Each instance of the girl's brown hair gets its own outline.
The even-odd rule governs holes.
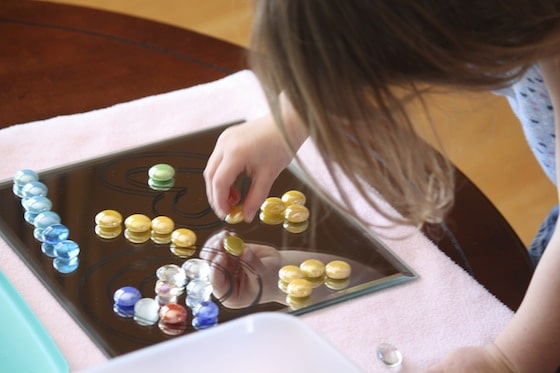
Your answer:
[[[281,92],[289,98],[337,181],[335,169],[340,169],[374,208],[384,213],[370,192],[370,185],[403,216],[387,215],[393,222],[416,225],[441,222],[452,204],[454,192],[453,167],[441,154],[422,140],[414,131],[410,108],[411,103],[423,103],[422,96],[433,87],[450,87],[483,90],[499,88],[512,84],[533,64],[541,59],[558,54],[560,47],[560,1],[525,0],[257,0],[255,4],[255,21],[252,37],[251,65],[265,88],[273,113],[281,121],[277,98]]]

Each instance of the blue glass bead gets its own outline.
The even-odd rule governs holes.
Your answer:
[[[44,212],[37,214],[33,220],[32,224],[36,227],[33,232],[35,239],[42,242],[42,235],[45,228],[51,225],[56,224],[60,224],[61,220],[60,216],[56,213],[52,211],[44,211]]]
[[[56,257],[69,260],[78,256],[80,252],[80,248],[78,244],[71,240],[63,240],[56,244],[54,248],[54,253]]]
[[[79,258],[75,257],[68,259],[57,257],[53,259],[53,266],[58,272],[66,274],[74,271],[78,268],[79,264]]]
[[[121,307],[134,307],[135,303],[142,298],[140,291],[136,288],[131,286],[122,287],[115,291],[113,298],[115,305]]]
[[[14,184],[18,185],[18,186],[22,187],[26,184],[33,181],[37,181],[39,179],[38,175],[35,171],[28,169],[24,169],[17,171],[13,178]]]
[[[44,229],[49,226],[53,224],[58,224],[62,221],[61,220],[60,216],[55,212],[48,210],[50,211],[45,211],[38,214],[33,222],[33,224],[36,228],[40,229]]]
[[[65,225],[61,224],[52,224],[43,230],[42,235],[42,241],[48,244],[54,245],[61,241],[66,240],[69,236],[69,229]]]
[[[53,258],[57,256],[54,253],[54,249],[55,245],[46,243],[42,243],[41,245],[41,249],[44,254],[48,256]]]
[[[38,214],[42,212],[50,210],[52,207],[52,203],[48,197],[42,196],[36,196],[28,198],[22,200],[22,205],[26,211],[34,214]]]
[[[48,193],[48,187],[43,183],[39,181],[34,181],[26,184],[22,187],[21,192],[23,198],[28,198],[36,196],[44,196],[46,197]]]
[[[209,321],[216,320],[219,314],[219,308],[214,302],[210,301],[203,301],[196,306],[193,311],[193,315],[201,320],[199,321],[204,321],[208,320]]]
[[[217,325],[218,321],[217,319],[201,319],[198,317],[193,317],[192,321],[192,325],[194,329],[199,330],[206,329],[214,326]]]

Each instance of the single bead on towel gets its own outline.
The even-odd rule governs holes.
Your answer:
[[[383,362],[386,366],[391,367],[397,367],[402,363],[403,359],[402,353],[394,346],[388,343],[383,343],[378,346],[377,351],[377,356],[379,360]]]

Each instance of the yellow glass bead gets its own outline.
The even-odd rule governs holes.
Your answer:
[[[282,215],[286,207],[284,203],[281,198],[277,197],[268,197],[262,204],[259,209],[264,213],[274,215]]]
[[[287,287],[287,292],[289,296],[297,298],[302,298],[310,296],[312,292],[313,288],[311,283],[305,279],[295,279],[290,281]]]
[[[176,246],[186,248],[193,247],[196,243],[197,237],[195,233],[191,230],[187,228],[178,228],[173,231],[171,237],[171,242]]]
[[[311,297],[296,297],[288,295],[286,297],[286,303],[290,306],[291,310],[298,310],[308,306],[312,303]]]
[[[151,239],[154,243],[159,244],[167,244],[171,242],[171,233],[165,234],[159,234],[155,232],[152,229],[151,234]]]
[[[327,277],[332,279],[339,280],[345,279],[349,277],[351,273],[351,266],[347,262],[340,260],[335,260],[330,262],[326,265],[325,270]]]
[[[99,212],[95,217],[95,223],[99,226],[105,228],[112,228],[120,226],[122,223],[122,216],[117,210],[104,210]]]
[[[293,204],[305,205],[306,201],[306,196],[301,192],[297,190],[291,190],[286,192],[282,195],[281,199],[284,205],[287,207]]]
[[[319,278],[325,275],[325,264],[321,261],[317,259],[307,259],[300,264],[300,268],[306,277],[311,278]]]
[[[350,283],[350,279],[349,278],[341,279],[335,279],[329,278],[327,277],[324,282],[326,287],[332,290],[341,290],[347,288]]]
[[[183,259],[189,258],[193,256],[196,252],[196,248],[192,247],[179,247],[171,243],[170,247],[170,251],[176,256]]]
[[[304,274],[298,266],[294,265],[286,265],[281,268],[280,269],[278,273],[279,277],[280,280],[285,282],[288,283],[295,279],[302,279],[306,276]]]
[[[293,223],[288,221],[284,221],[283,226],[284,229],[289,232],[292,233],[296,234],[301,233],[307,230],[309,226],[309,221],[306,220],[306,221],[298,223]]]
[[[143,243],[149,240],[151,236],[151,232],[150,231],[142,232],[135,232],[128,229],[125,229],[124,234],[125,238],[129,241],[133,243]]]
[[[151,219],[145,215],[141,214],[134,214],[127,217],[124,222],[126,227],[128,231],[133,232],[140,233],[149,232],[151,227]],[[148,237],[149,239],[149,234]]]
[[[260,221],[268,225],[278,225],[283,223],[284,221],[284,217],[283,213],[281,214],[274,214],[268,213],[264,211],[259,212],[259,217]]]
[[[241,256],[244,250],[245,246],[245,244],[243,240],[238,236],[234,235],[230,235],[225,238],[223,243],[224,247],[225,250],[232,255],[237,256]]]
[[[309,218],[309,210],[303,205],[296,204],[292,204],[285,209],[284,216],[285,220],[291,223],[301,223],[307,221]]]
[[[122,228],[120,225],[115,227],[107,228],[96,224],[95,229],[95,233],[100,237],[106,239],[113,239],[117,237],[121,234],[122,230]]]
[[[151,228],[153,232],[159,235],[167,235],[172,233],[174,229],[175,225],[173,220],[170,218],[166,216],[159,216],[155,218],[153,218],[151,224]]]
[[[244,219],[244,217],[242,211],[243,206],[242,205],[239,205],[232,207],[231,211],[227,215],[225,219],[226,223],[231,224],[236,224],[241,223]]]

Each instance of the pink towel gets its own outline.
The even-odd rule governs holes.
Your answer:
[[[415,229],[395,227],[383,232],[383,240],[394,253],[414,269],[419,276],[417,280],[301,316],[311,327],[366,372],[390,371],[376,357],[376,348],[381,343],[391,343],[399,348],[404,358],[400,372],[417,372],[428,367],[451,350],[461,346],[482,344],[491,341],[512,316],[512,312],[465,272],[437,249],[426,237]],[[259,83],[250,71],[242,71],[215,82],[120,104],[104,109],[9,127],[0,131],[0,149],[4,158],[0,165],[0,180],[10,179],[18,169],[28,168],[40,171],[179,135],[235,120],[256,118],[268,111]],[[90,339],[49,293],[4,241],[0,241],[0,268],[14,284],[57,343],[73,371],[103,363],[106,359]],[[307,142],[300,152],[307,165],[324,167],[311,142]],[[386,224],[384,219],[356,199],[356,206],[362,215],[377,224]],[[50,151],[37,151],[41,146]]]

